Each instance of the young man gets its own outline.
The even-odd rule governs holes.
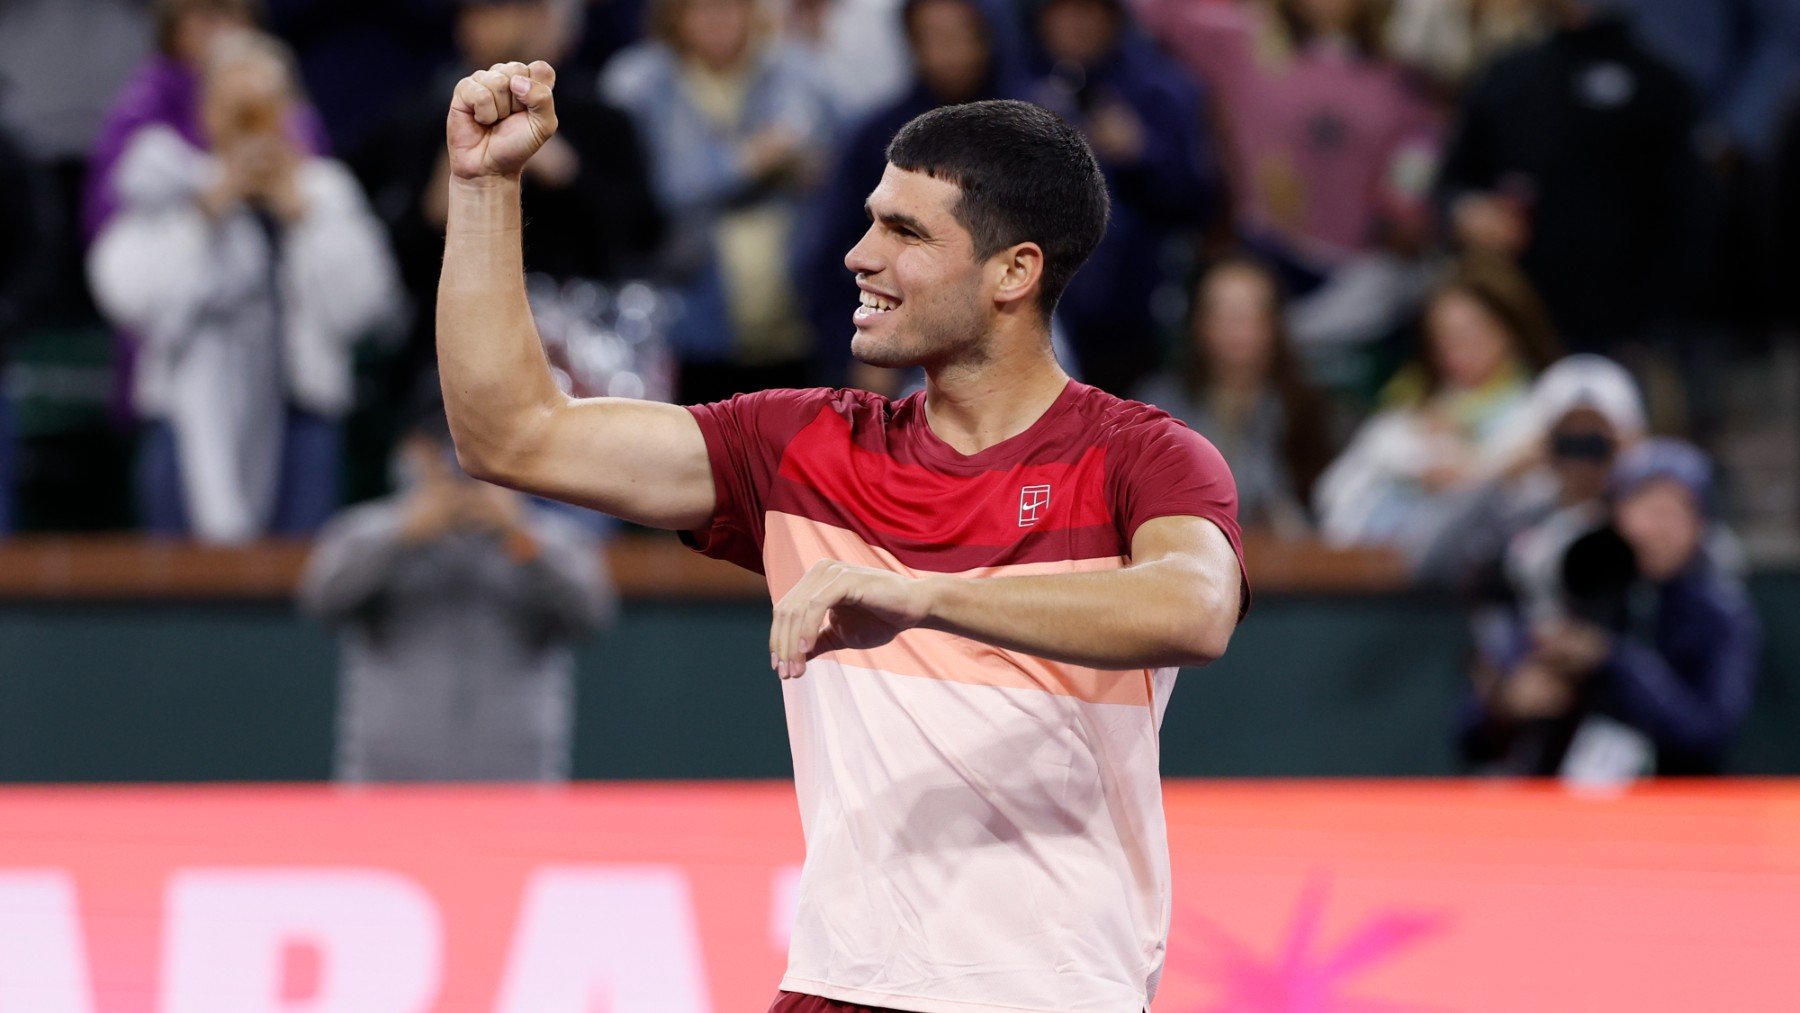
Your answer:
[[[552,69],[542,63],[499,65],[458,82],[447,123],[452,172],[447,250],[438,307],[440,369],[460,461],[473,475],[671,530],[703,552],[767,573],[775,606],[769,656],[783,683],[807,853],[781,1012],[882,1007],[926,1013],[1115,1013],[1146,1008],[1159,978],[1170,914],[1169,867],[1157,769],[1157,730],[1177,669],[1220,657],[1245,603],[1232,478],[1213,446],[1160,411],[1069,381],[1050,352],[1048,320],[1058,294],[1103,233],[1108,208],[1101,173],[1081,137],[1056,117],[1026,103],[990,102],[940,108],[909,123],[893,141],[884,177],[867,202],[873,224],[845,260],[864,296],[853,317],[852,353],[875,366],[924,366],[928,390],[897,402],[855,390],[775,390],[694,408],[616,399],[569,400],[552,384],[522,289],[518,173],[555,128]]]

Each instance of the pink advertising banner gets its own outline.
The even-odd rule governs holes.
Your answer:
[[[296,1013],[440,1010],[548,1013],[760,1013],[779,981],[802,848],[791,785],[779,783],[586,785],[566,789],[250,787],[0,789],[0,1010],[4,1013]],[[1544,785],[1348,782],[1170,782],[1166,791],[1176,882],[1172,937],[1157,1013],[1380,1011],[1784,1011],[1800,1009],[1800,782],[1659,785],[1601,798]]]

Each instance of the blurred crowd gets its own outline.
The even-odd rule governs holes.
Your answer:
[[[895,129],[932,106],[1000,96],[1035,100],[1080,126],[1100,160],[1115,201],[1107,238],[1059,303],[1053,330],[1067,368],[1084,382],[1160,405],[1213,439],[1238,477],[1244,526],[1267,537],[1392,548],[1423,583],[1469,596],[1477,646],[1465,739],[1471,761],[1496,769],[1604,777],[1640,769],[1713,770],[1747,706],[1758,637],[1740,580],[1745,554],[1723,524],[1800,468],[1779,362],[1792,362],[1800,276],[1800,2],[1792,0],[291,0],[5,0],[0,12],[0,347],[12,361],[0,390],[0,532],[124,528],[224,542],[319,532],[346,504],[372,500],[331,524],[307,596],[318,614],[353,622],[378,584],[430,589],[452,571],[511,610],[502,667],[541,673],[534,721],[559,726],[552,643],[604,618],[604,576],[546,564],[595,532],[592,518],[457,485],[429,405],[434,291],[447,203],[442,120],[453,80],[496,61],[546,59],[557,65],[560,132],[524,173],[529,292],[560,381],[572,392],[705,401],[772,386],[849,384],[896,392],[918,380],[854,364],[846,352],[857,295],[843,266]],[[420,657],[443,656],[468,616],[425,605],[402,621]],[[411,759],[361,751],[344,761],[354,770],[403,769]],[[557,763],[522,748],[504,769],[554,772]],[[363,645],[351,667],[367,675],[398,656]]]

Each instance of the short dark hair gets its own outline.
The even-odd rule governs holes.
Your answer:
[[[984,259],[1009,246],[1028,241],[1038,244],[1045,254],[1039,306],[1047,318],[1070,281],[1104,236],[1109,215],[1109,197],[1101,169],[1082,135],[1052,111],[1018,100],[988,100],[936,108],[910,120],[896,135],[887,148],[887,161],[898,169],[917,172],[957,185],[961,192],[952,213],[971,235],[977,259]]]

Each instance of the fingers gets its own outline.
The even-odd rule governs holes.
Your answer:
[[[481,126],[491,126],[503,118],[502,105],[493,90],[482,83],[474,74],[458,82],[453,94],[453,108],[467,113]]]
[[[486,72],[480,72],[490,76],[491,86],[495,88],[511,113],[527,108],[519,99],[515,79],[527,76],[528,70],[524,63],[514,61],[493,64]]]
[[[842,571],[836,562],[820,561],[774,606],[770,637],[771,665],[782,679],[797,678],[804,673],[809,652],[816,644],[831,607],[841,600]]]
[[[548,62],[538,61],[528,64],[516,61],[495,64],[484,70],[476,70],[456,85],[452,106],[468,113],[482,126],[492,126],[515,112],[528,111],[544,130],[543,137],[554,131],[555,121],[552,99],[555,71]]]

